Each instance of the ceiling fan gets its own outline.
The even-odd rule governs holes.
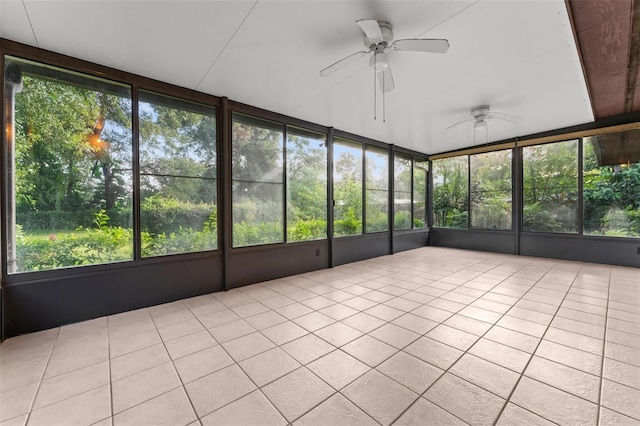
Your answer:
[[[389,54],[398,51],[408,51],[434,53],[446,53],[449,48],[449,42],[445,39],[404,39],[393,41],[393,31],[391,25],[387,22],[370,19],[361,19],[356,22],[364,33],[364,45],[368,49],[354,53],[336,62],[320,71],[320,76],[327,77],[342,68],[356,62],[361,58],[373,53],[369,59],[370,66],[374,71],[374,76],[379,82],[383,97],[383,112],[384,110],[384,94],[392,90],[395,86],[389,61]],[[376,90],[374,81],[374,120],[375,118],[375,96]]]
[[[480,140],[484,143],[488,142],[488,120],[498,119],[517,124],[522,121],[522,117],[514,116],[500,112],[492,112],[489,105],[480,105],[470,109],[471,117],[473,118],[466,119],[446,127],[446,131],[463,126],[473,124],[474,132],[474,143],[475,143],[479,135],[483,138]]]

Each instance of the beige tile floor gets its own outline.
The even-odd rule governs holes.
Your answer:
[[[640,269],[428,247],[416,250],[115,315],[6,340],[0,347],[0,423],[4,425],[126,425],[285,425],[418,425],[640,424]]]

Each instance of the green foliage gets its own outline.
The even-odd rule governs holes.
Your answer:
[[[433,204],[434,216],[434,227],[468,228],[468,179],[467,156],[462,156],[437,160],[433,162],[434,184]]]
[[[468,223],[468,215],[469,217],[468,211],[460,211],[454,208],[446,213],[445,222],[444,222],[446,227],[457,228],[466,228]]]
[[[94,216],[94,228],[79,228],[74,232],[44,233],[26,233],[19,226],[17,236],[17,255],[20,271],[29,271],[121,261],[132,259],[133,230],[116,226],[109,226],[109,217],[103,209]],[[181,227],[173,232],[163,232],[156,234],[146,231],[141,232],[142,250],[143,257],[208,250],[216,249],[217,245],[217,221],[216,212],[210,213],[201,230]]]
[[[287,232],[287,237],[289,242],[307,241],[327,238],[327,224],[326,220],[318,219],[313,219],[305,221],[296,221],[293,225],[288,227]]]
[[[471,178],[470,182],[471,186],[470,192],[471,210],[471,228],[478,229],[495,229],[506,230],[512,228],[511,159],[511,150],[502,150],[500,151],[470,155]]]
[[[509,230],[513,227],[511,225],[512,220],[511,199],[511,194],[490,193],[483,197],[482,201],[472,203],[472,214],[471,218],[472,222],[471,227],[475,229],[488,229]]]
[[[410,212],[403,210],[396,210],[394,216],[394,229],[398,230],[409,229],[411,226],[411,216]]]
[[[109,217],[104,209],[103,209],[98,212],[95,215],[94,223],[99,230],[104,230],[108,227]]]
[[[169,198],[159,195],[154,195],[144,199],[141,205],[141,226],[143,231],[153,235],[168,234],[179,231],[184,228],[195,229],[200,229],[208,223],[210,224],[211,216],[216,214],[216,204],[184,202],[173,198]],[[214,220],[218,217],[214,216]]]
[[[578,147],[577,140],[569,141],[523,148],[523,185],[524,189],[523,198],[523,216],[524,230],[531,231],[576,233],[577,229],[578,171]]]
[[[590,169],[584,173],[584,203],[585,233],[595,235],[635,237],[640,236],[640,164],[632,164],[628,166],[608,166],[598,167],[595,161],[595,156],[590,149],[591,145],[586,145],[585,163]]]
[[[283,227],[281,223],[269,222],[252,222],[234,222],[232,231],[233,239],[233,247],[239,247],[275,243],[283,241]]]
[[[526,231],[555,232],[562,232],[564,228],[561,223],[557,222],[553,214],[548,210],[542,207],[540,203],[534,203],[523,206],[523,229]]]
[[[356,212],[355,208],[349,207],[344,214],[341,219],[334,220],[334,235],[338,237],[342,236],[357,235],[362,233],[362,222]]]
[[[97,229],[79,228],[74,232],[53,233],[49,235],[43,234],[28,234],[22,231],[18,233],[16,237],[18,266],[18,271],[29,271],[121,261],[131,259],[133,254],[132,249],[133,233],[131,229],[108,226],[109,216],[102,210],[95,214],[94,223]]]

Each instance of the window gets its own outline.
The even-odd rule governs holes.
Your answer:
[[[413,228],[424,228],[427,224],[427,211],[426,207],[427,193],[427,185],[428,163],[427,161],[422,161],[414,160],[413,175]]]
[[[583,139],[583,176],[584,234],[595,235],[625,237],[640,237],[640,130],[592,137]]]
[[[524,147],[522,151],[523,159],[523,231],[577,233],[578,227],[577,209],[578,195],[578,140]]]
[[[394,230],[411,229],[412,199],[412,178],[411,157],[399,154],[395,154],[394,163]]]
[[[433,211],[434,219],[433,223],[435,227],[456,228],[468,228],[468,156],[458,156],[433,161]]]
[[[233,247],[237,247],[284,242],[284,214],[283,125],[235,113],[234,112],[232,132],[232,175]]]
[[[287,241],[291,242],[322,239],[327,238],[327,144],[325,135],[287,126],[286,164],[287,186]]]
[[[105,263],[133,259],[132,204],[132,108],[130,88],[110,81],[8,56],[5,60],[7,81],[18,82],[22,77],[22,91],[18,84],[5,91],[9,105],[14,99],[14,133],[9,135],[9,139],[15,138],[14,149],[9,152],[9,184],[7,225],[9,273]]]
[[[147,92],[141,91],[139,104],[140,152],[140,186],[141,202],[140,209],[142,257],[210,250],[217,248],[216,169],[216,130],[215,109]]]
[[[470,171],[471,181],[470,196],[471,218],[471,228],[478,229],[507,230],[512,229],[512,194],[511,177],[512,149],[472,155],[470,157]]]
[[[363,187],[362,164],[363,159],[362,144],[355,142],[340,139],[336,139],[333,146],[334,156],[334,197],[335,201],[334,214],[334,235],[337,237],[362,234],[362,193]]]
[[[389,197],[389,164],[388,150],[367,145],[365,158],[366,166],[366,232],[379,232],[388,230],[389,215],[388,211]]]

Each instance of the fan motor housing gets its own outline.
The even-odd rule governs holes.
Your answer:
[[[370,38],[365,35],[364,38],[364,44],[366,48],[370,49],[378,46],[382,44],[385,46],[389,45],[393,39],[393,33],[391,25],[387,22],[383,21],[377,21],[381,31],[382,35],[382,41],[375,40],[371,40]]]
[[[483,117],[489,114],[490,113],[490,109],[489,105],[481,105],[471,109],[471,113],[472,117],[476,118]]]

